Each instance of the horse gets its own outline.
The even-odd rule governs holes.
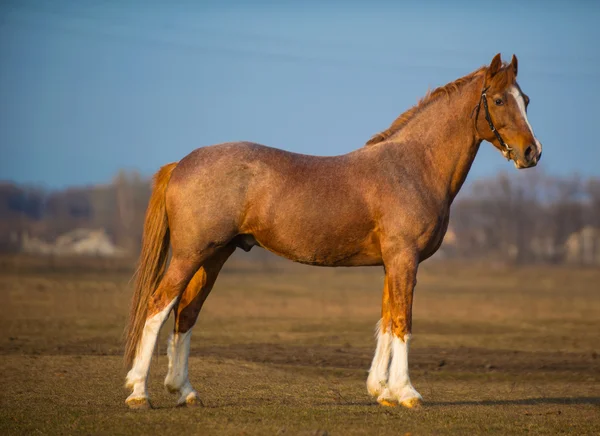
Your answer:
[[[462,186],[482,141],[488,141],[519,169],[536,166],[543,151],[526,116],[529,99],[517,83],[518,63],[516,55],[507,64],[498,53],[488,65],[430,92],[413,107],[399,116],[388,129],[373,136],[363,147],[343,155],[330,156],[303,155],[248,142],[232,142],[197,148],[178,162],[167,164],[156,173],[145,219],[141,253],[135,281],[125,348],[126,387],[132,390],[125,403],[131,408],[151,408],[147,392],[147,376],[158,332],[172,311],[176,319],[168,345],[168,372],[164,382],[168,391],[178,395],[177,405],[192,407],[202,403],[187,376],[191,331],[224,263],[238,247],[246,251],[257,245],[298,263],[331,267],[382,266],[385,272],[381,317],[377,324],[377,345],[367,380],[367,391],[380,405],[412,407],[422,404],[422,397],[412,385],[408,370],[408,355],[412,329],[412,308],[418,265],[438,251],[447,229],[451,204]]]

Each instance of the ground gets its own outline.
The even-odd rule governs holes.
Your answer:
[[[375,343],[374,327],[379,317],[383,272],[381,268],[329,269],[282,263],[253,263],[236,256],[222,273],[193,333],[190,378],[202,397],[204,408],[174,408],[176,399],[161,387],[166,370],[166,339],[171,322],[162,330],[159,351],[152,364],[149,389],[154,410],[130,412],[123,402],[126,397],[121,339],[130,297],[130,268],[117,262],[40,261],[23,258],[0,258],[0,434],[258,434],[344,435],[351,434],[600,434],[600,270],[534,266],[516,268],[430,261],[422,266],[415,298],[412,350],[409,359],[413,384],[426,400],[419,410],[380,407],[367,393],[365,383]]]

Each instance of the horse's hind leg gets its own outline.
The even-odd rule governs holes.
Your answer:
[[[126,387],[133,389],[126,402],[131,408],[146,408],[150,407],[148,399],[146,382],[153,352],[160,329],[168,317],[178,298],[182,293],[200,266],[200,260],[192,261],[180,258],[174,257],[171,262],[157,289],[148,302],[148,310],[143,331],[133,364],[126,378]]]
[[[231,244],[221,249],[208,259],[196,273],[188,285],[175,308],[175,324],[173,333],[169,339],[168,350],[168,356],[169,360],[168,371],[164,384],[168,391],[179,394],[178,405],[184,405],[193,406],[201,404],[200,398],[188,379],[188,360],[190,345],[191,333],[204,302],[210,293],[222,267],[231,254],[235,251],[235,245]]]

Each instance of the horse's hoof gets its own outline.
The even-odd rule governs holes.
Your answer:
[[[185,404],[187,407],[192,408],[199,407],[203,407],[204,405],[202,401],[198,395],[194,395],[192,396],[187,398]]]
[[[408,408],[420,408],[422,405],[422,399],[417,397],[415,397],[403,401],[400,403],[403,407]]]
[[[180,407],[189,407],[187,408],[203,407],[204,405],[202,401],[196,392],[192,392],[182,401],[179,402],[177,406]]]
[[[396,407],[398,404],[392,400],[386,399],[379,399],[377,400],[380,405],[386,407]]]
[[[134,410],[144,410],[151,409],[152,407],[147,397],[140,397],[136,398],[128,398],[126,401],[127,406],[131,409]]]
[[[377,398],[381,393],[381,391],[377,389],[369,387],[367,388],[368,394],[372,397]]]
[[[367,381],[367,390],[369,394],[370,395],[375,398],[379,397],[383,391],[384,392],[387,388],[387,384],[385,381],[381,381],[377,383]]]

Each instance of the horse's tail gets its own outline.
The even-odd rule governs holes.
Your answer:
[[[166,189],[174,169],[178,163],[171,163],[162,167],[154,176],[154,183],[148,207],[146,213],[143,234],[142,248],[137,269],[135,275],[135,288],[131,304],[129,322],[126,332],[126,341],[124,359],[128,368],[132,365],[143,331],[147,315],[148,301],[155,291],[164,273],[167,263],[170,239],[165,200]]]

